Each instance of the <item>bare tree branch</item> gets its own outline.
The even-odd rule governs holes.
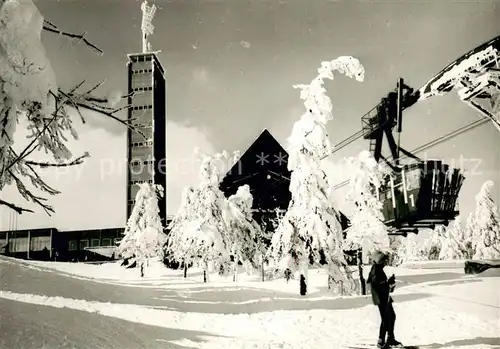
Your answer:
[[[33,166],[37,166],[42,168],[55,167],[68,167],[82,164],[84,162],[83,159],[90,157],[90,153],[86,152],[84,154],[69,162],[63,163],[59,163],[39,162],[35,161],[25,160],[25,164]]]
[[[76,89],[77,91],[79,87],[80,88],[85,82],[85,80],[84,80],[78,84],[72,89],[71,89],[69,93],[71,94],[76,92]]]
[[[84,93],[84,97],[91,96],[92,92],[93,92],[105,83],[106,80],[103,80],[101,81],[91,88],[91,89]],[[107,101],[108,100],[104,99],[103,102],[106,103]]]
[[[68,32],[61,31],[56,25],[45,20],[44,21],[43,29],[49,32],[55,33],[64,36],[74,39],[78,39],[79,41],[83,41],[86,45],[90,47],[96,51],[101,55],[104,55],[103,51],[89,41],[85,38],[86,33],[80,34],[75,34]]]
[[[3,205],[8,207],[13,210],[19,214],[23,214],[21,213],[26,212],[34,213],[34,211],[17,206],[13,204],[0,199],[0,205]]]

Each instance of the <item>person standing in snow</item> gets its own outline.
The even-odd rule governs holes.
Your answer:
[[[381,322],[377,347],[382,348],[401,346],[401,343],[396,340],[394,334],[394,328],[396,316],[393,306],[393,301],[390,293],[394,290],[395,284],[395,276],[393,275],[388,279],[383,269],[388,261],[388,256],[380,251],[376,251],[373,255],[373,265],[370,271],[367,281],[370,284],[373,303],[378,306],[381,318]],[[385,341],[386,334],[388,335],[387,342]]]

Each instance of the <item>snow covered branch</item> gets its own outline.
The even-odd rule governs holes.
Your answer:
[[[6,185],[15,183],[20,194],[26,199],[40,205],[49,215],[54,209],[45,203],[45,199],[34,194],[23,184],[22,177],[27,178],[35,188],[51,195],[59,193],[44,182],[32,167],[58,167],[80,165],[88,155],[87,153],[73,160],[73,156],[67,146],[68,134],[77,139],[78,135],[73,125],[73,118],[76,111],[84,124],[83,109],[110,118],[139,133],[145,138],[145,135],[132,124],[133,120],[123,120],[115,114],[130,107],[114,107],[118,102],[129,97],[120,94],[106,98],[95,97],[93,94],[104,82],[98,83],[88,90],[81,92],[84,80],[69,91],[65,91],[57,85],[56,77],[41,40],[42,29],[81,42],[102,55],[102,51],[88,40],[84,34],[75,34],[60,30],[56,25],[45,20],[32,0],[0,1],[0,190]],[[18,155],[13,150],[16,128],[21,117],[26,120],[29,143]],[[52,155],[55,162],[39,162],[25,159],[31,154],[41,150]]]
[[[69,162],[63,163],[57,163],[41,162],[26,160],[25,163],[33,166],[37,166],[42,168],[53,167],[67,167],[84,164],[83,163],[83,159],[90,157],[90,153],[86,152],[84,154]]]
[[[33,213],[33,211],[29,209],[27,209],[17,206],[13,204],[0,199],[0,205],[6,206],[11,209],[18,213],[18,214],[22,214],[24,212],[28,212]]]
[[[97,52],[101,55],[105,54],[102,50],[85,38],[86,33],[80,34],[76,34],[60,30],[56,25],[44,19],[43,24],[43,30],[44,30],[48,32],[59,34],[58,35],[67,37],[71,39],[76,39],[78,43],[79,42],[82,42]]]

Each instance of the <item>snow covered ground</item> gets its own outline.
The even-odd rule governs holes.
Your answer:
[[[126,332],[125,337],[115,340],[121,348],[340,348],[359,343],[373,343],[376,339],[379,322],[377,311],[368,296],[332,297],[325,292],[326,276],[323,271],[311,270],[309,275],[311,287],[309,296],[299,297],[297,281],[274,280],[262,282],[258,273],[251,276],[241,274],[237,282],[211,275],[209,284],[203,284],[201,271],[190,269],[186,280],[182,276],[182,271],[170,271],[158,265],[150,267],[145,278],[141,280],[137,270],[127,270],[114,263],[99,265],[68,263],[29,262],[0,258],[2,277],[0,306],[5,309],[21,302],[25,305],[11,308],[14,313],[19,309],[33,309],[46,326],[60,319],[51,312],[80,319],[94,335],[91,339],[77,335],[72,331],[81,331],[77,325],[57,324],[50,328],[65,328],[65,334],[70,347],[85,348],[115,347],[110,331]],[[500,274],[490,270],[488,277],[463,276],[463,268],[454,268],[452,263],[439,270],[434,264],[432,269],[420,268],[388,268],[387,273],[394,273],[400,282],[394,296],[397,315],[396,334],[403,343],[438,348],[500,348],[500,294]],[[32,344],[23,346],[21,335],[5,331],[1,336],[0,344],[9,343],[17,348],[38,348]],[[49,348],[63,348],[54,342]],[[92,316],[94,320],[82,319],[86,316]]]

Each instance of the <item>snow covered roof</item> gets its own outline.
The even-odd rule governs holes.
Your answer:
[[[127,56],[131,62],[133,60],[132,58],[140,56],[152,56],[154,61],[158,64],[157,65],[162,73],[163,75],[165,72],[164,68],[162,65],[157,55],[157,53],[159,53],[162,51],[150,51],[152,52],[137,53],[133,53],[127,54]]]

